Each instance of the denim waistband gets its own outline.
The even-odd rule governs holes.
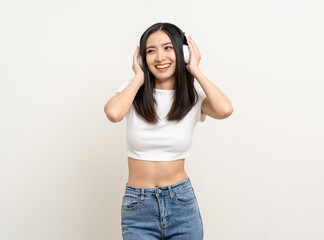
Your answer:
[[[191,182],[189,177],[187,176],[185,179],[177,183],[170,185],[161,187],[151,188],[140,188],[129,186],[127,182],[125,192],[130,194],[139,196],[142,195],[147,196],[151,195],[160,194],[164,192],[168,192],[172,190],[174,192],[176,192],[188,187],[191,187]]]

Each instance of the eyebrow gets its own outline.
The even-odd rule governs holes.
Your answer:
[[[169,42],[162,44],[162,46],[169,44],[172,44],[172,42]],[[155,48],[155,46],[151,45],[153,46],[149,46],[145,49],[151,48]]]

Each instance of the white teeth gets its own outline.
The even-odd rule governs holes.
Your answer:
[[[159,69],[161,69],[169,67],[171,64],[165,64],[163,65],[157,65],[156,67]]]

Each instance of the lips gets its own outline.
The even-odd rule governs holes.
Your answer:
[[[165,69],[171,66],[171,63],[167,63],[165,64],[159,64],[155,66],[157,69]]]

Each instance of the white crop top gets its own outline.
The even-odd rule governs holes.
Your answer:
[[[196,79],[194,85],[199,96],[198,101],[182,120],[177,123],[172,121],[167,121],[166,116],[170,110],[173,100],[175,90],[170,90],[154,89],[154,95],[157,102],[157,113],[161,120],[156,124],[149,124],[138,115],[133,104],[126,116],[126,142],[127,148],[125,154],[132,158],[141,160],[158,161],[171,161],[189,157],[191,156],[190,151],[192,140],[193,132],[197,122],[199,121],[203,122],[206,118],[206,114],[201,114],[201,104],[206,97],[205,93]],[[131,81],[126,81],[118,88],[117,92],[121,92]]]

